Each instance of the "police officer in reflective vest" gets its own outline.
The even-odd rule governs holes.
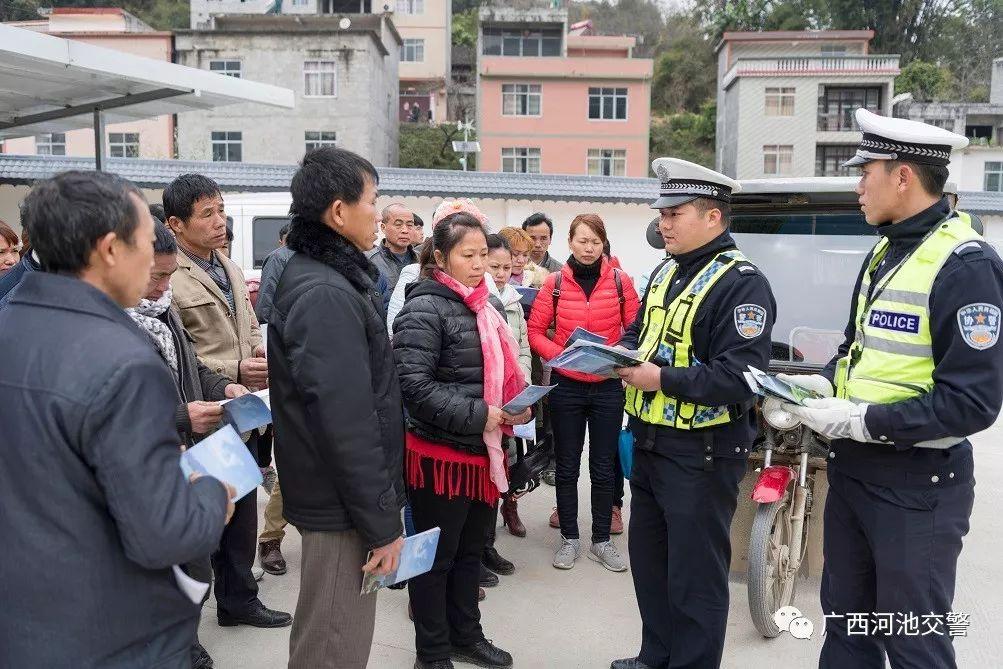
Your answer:
[[[957,562],[974,500],[973,455],[968,436],[992,426],[1003,403],[1003,346],[998,345],[1003,294],[1003,265],[994,250],[952,210],[942,193],[951,151],[968,145],[965,137],[914,121],[881,117],[861,109],[855,115],[864,136],[856,155],[846,165],[860,165],[863,173],[856,189],[866,221],[877,228],[881,238],[865,260],[852,297],[845,341],[821,376],[788,378],[831,398],[807,401],[809,408],[784,405],[808,426],[832,440],[827,474],[830,487],[824,511],[824,567],[820,602],[827,621],[820,668],[883,668],[886,653],[892,667],[956,667],[949,625],[965,625],[964,612],[952,612]],[[982,620],[983,632],[998,621]]]
[[[612,669],[714,668],[720,666],[726,630],[729,598],[730,526],[737,502],[737,491],[756,432],[752,395],[742,375],[749,365],[766,370],[770,356],[770,336],[776,313],[775,301],[765,276],[740,252],[728,230],[731,195],[739,189],[738,182],[701,166],[678,159],[660,158],[652,166],[661,183],[660,198],[651,206],[660,211],[660,230],[671,257],[653,271],[638,318],[626,332],[621,345],[642,353],[643,365],[617,370],[626,385],[626,407],[636,446],[631,474],[630,560],[642,625],[642,643],[637,657],[613,661]]]

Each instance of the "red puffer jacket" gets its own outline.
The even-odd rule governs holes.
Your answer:
[[[599,279],[589,299],[575,280],[571,267],[566,263],[560,272],[562,276],[561,292],[557,307],[556,333],[553,340],[546,335],[554,322],[554,309],[553,292],[557,274],[550,274],[544,282],[534,302],[528,325],[528,336],[532,351],[546,362],[562,352],[568,339],[576,327],[583,327],[591,332],[605,337],[608,344],[615,344],[620,340],[624,331],[633,321],[640,306],[638,296],[630,278],[625,272],[619,271],[624,301],[621,309],[614,273],[615,269],[604,257]],[[568,378],[586,382],[598,382],[605,379],[598,376],[562,370],[554,370]]]

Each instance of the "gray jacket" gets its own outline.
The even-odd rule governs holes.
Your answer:
[[[371,251],[366,254],[367,258],[376,266],[387,280],[387,293],[384,297],[384,303],[389,302],[389,295],[392,294],[400,276],[401,270],[407,266],[418,262],[418,256],[413,247],[408,247],[404,260],[399,259],[389,248],[384,240]]]
[[[281,246],[270,253],[265,259],[262,266],[255,311],[256,316],[259,322],[263,326],[268,323],[273,306],[274,295],[283,271],[286,265],[295,252],[286,246]]]
[[[0,441],[0,532],[6,538],[7,554],[0,564],[0,646],[4,667],[188,668],[200,609],[179,590],[170,567],[210,554],[218,545],[224,526],[227,493],[219,482],[206,476],[190,484],[181,473],[179,439],[173,420],[178,396],[168,368],[130,317],[104,293],[76,278],[31,271],[0,315],[0,405],[3,409],[3,437]]]
[[[549,273],[557,272],[561,270],[564,264],[551,256],[548,252],[544,257],[543,262],[537,264]]]

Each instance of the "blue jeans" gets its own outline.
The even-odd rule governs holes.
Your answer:
[[[609,379],[594,383],[576,381],[558,374],[557,387],[549,395],[554,436],[556,468],[556,495],[562,535],[568,539],[579,538],[577,485],[587,427],[589,438],[589,469],[591,484],[592,528],[592,543],[600,543],[609,540],[615,476],[621,474],[615,472],[619,433],[621,427],[624,408],[624,391],[619,379]]]

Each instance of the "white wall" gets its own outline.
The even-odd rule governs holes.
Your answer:
[[[959,191],[981,191],[985,189],[985,162],[1003,162],[1003,146],[971,146],[964,150],[953,154],[949,169],[950,173],[949,180],[957,184]]]

